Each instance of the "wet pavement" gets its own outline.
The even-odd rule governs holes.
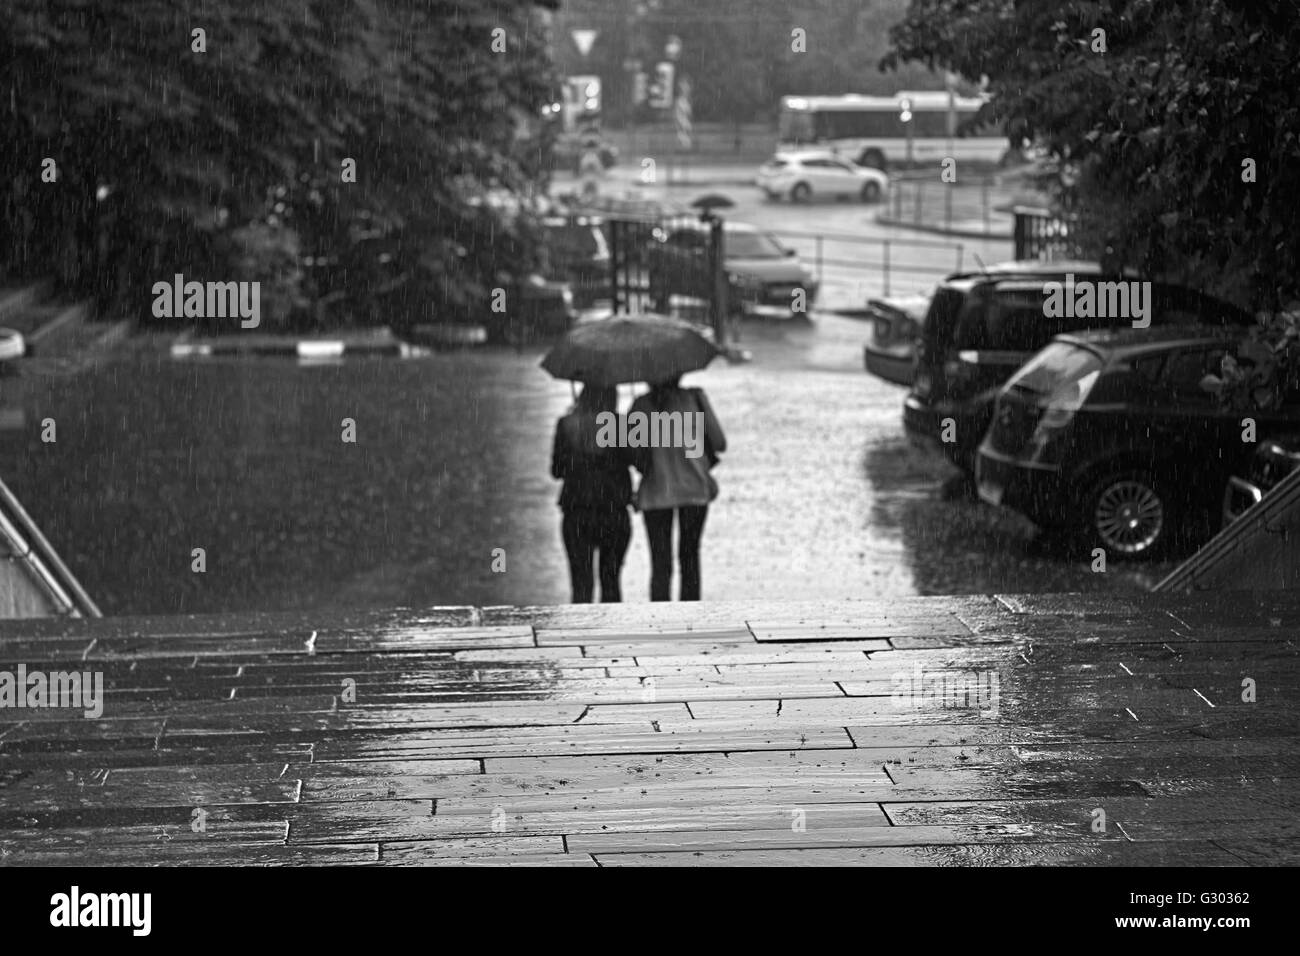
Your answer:
[[[87,720],[79,708],[0,707],[0,865],[809,865],[842,864],[935,865],[1084,864],[1221,866],[1297,864],[1300,797],[1296,707],[1300,598],[1285,591],[1193,597],[981,596],[840,603],[766,602],[541,608],[438,608],[417,612],[283,614],[0,622],[0,667],[103,674],[102,712]]]
[[[288,358],[177,360],[143,350],[71,372],[32,365],[23,376],[5,380],[0,472],[101,606],[110,614],[474,604],[554,604],[569,599],[549,457],[554,423],[571,401],[568,383],[554,381],[537,367],[543,352],[484,349],[412,359],[380,358],[305,365]],[[741,344],[754,354],[750,364],[716,363],[687,381],[707,388],[731,445],[716,474],[722,493],[710,512],[703,547],[705,600],[873,598],[922,594],[1143,589],[1162,577],[1169,565],[1120,565],[1093,574],[1086,554],[1062,554],[1038,543],[1032,525],[973,501],[944,497],[952,471],[937,457],[911,447],[901,426],[902,390],[869,376],[861,366],[862,324],[829,314],[808,322],[746,322]],[[639,521],[624,573],[625,600],[648,600],[648,553]],[[57,442],[41,442],[41,421],[57,423]],[[344,418],[356,421],[357,443],[341,441]],[[206,572],[192,571],[194,548],[205,550]],[[506,552],[505,573],[491,570],[496,547]]]

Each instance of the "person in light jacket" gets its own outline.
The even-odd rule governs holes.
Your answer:
[[[673,568],[672,551],[673,519],[677,516],[679,539],[677,551],[680,570],[680,601],[698,601],[701,597],[700,543],[710,504],[718,493],[718,487],[710,472],[719,454],[726,450],[725,436],[703,390],[682,388],[678,379],[651,384],[650,391],[635,400],[629,413],[629,421],[636,413],[679,412],[684,416],[700,413],[703,424],[703,453],[693,458],[686,447],[652,447],[641,449],[635,460],[642,477],[636,496],[636,506],[643,514],[650,547],[652,568],[650,592],[651,601],[669,601]]]
[[[562,512],[562,533],[569,563],[573,603],[592,603],[594,593],[593,576],[595,556],[598,552],[601,603],[621,602],[620,576],[632,533],[628,507],[632,499],[628,451],[619,447],[601,447],[597,440],[600,413],[617,413],[617,388],[585,384],[572,410],[558,422],[554,440],[551,470],[553,477],[564,481],[558,502]]]

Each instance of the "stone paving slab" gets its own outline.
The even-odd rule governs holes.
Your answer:
[[[832,603],[581,606],[0,622],[0,865],[998,865],[1295,865],[1300,858],[1300,594],[1272,592],[1190,596],[982,595]],[[30,689],[60,671],[102,680],[102,715],[33,697]],[[20,708],[12,690],[21,666],[30,688]]]

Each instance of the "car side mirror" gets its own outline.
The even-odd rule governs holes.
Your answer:
[[[789,248],[784,248],[784,257],[794,257],[796,254],[796,250]]]

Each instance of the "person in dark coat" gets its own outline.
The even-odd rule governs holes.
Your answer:
[[[569,563],[573,603],[592,603],[594,591],[593,576],[595,557],[599,552],[599,576],[602,603],[621,602],[620,575],[632,533],[628,508],[632,499],[629,453],[622,447],[602,447],[597,443],[598,417],[603,413],[617,415],[617,388],[585,384],[572,410],[559,420],[555,434],[551,471],[554,478],[564,481],[558,502],[563,514],[562,533]]]

